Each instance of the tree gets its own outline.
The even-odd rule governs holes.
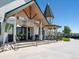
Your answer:
[[[63,34],[65,35],[66,33],[67,35],[71,33],[71,29],[67,26],[64,26]]]

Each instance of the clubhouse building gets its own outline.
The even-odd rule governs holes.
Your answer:
[[[53,24],[52,21],[54,17],[51,10],[50,6],[47,4],[46,8],[44,13],[42,12],[39,6],[35,0],[2,0],[3,2],[1,3],[0,1],[0,43],[1,41],[4,45],[5,42],[12,42],[16,43],[19,42],[28,41],[43,40],[50,40],[50,39],[52,40],[57,38],[57,31],[61,26]]]

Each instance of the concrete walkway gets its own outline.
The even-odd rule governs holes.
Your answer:
[[[60,41],[55,43],[42,45],[35,47],[35,46],[24,48],[19,49],[15,51],[13,50],[8,51],[0,53],[0,59],[79,59],[79,40],[70,39],[72,40],[69,42],[64,42]]]

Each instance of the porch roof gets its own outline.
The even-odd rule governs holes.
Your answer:
[[[32,1],[29,2],[21,6],[10,11],[6,13],[5,17],[13,14],[22,10],[23,10],[28,18],[40,21],[42,21],[43,24],[47,25],[48,23],[47,19],[44,17],[44,15],[36,2],[32,0]]]
[[[45,27],[49,29],[57,29],[62,27],[58,25],[53,24],[55,25],[46,25]]]

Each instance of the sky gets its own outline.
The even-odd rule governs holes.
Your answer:
[[[61,26],[63,27],[59,30],[62,31],[64,27],[65,26],[69,26],[72,31],[72,32],[77,33],[79,33],[79,0],[36,0],[40,7],[43,13],[44,11],[47,3],[48,5],[48,2],[51,8],[55,18],[53,20],[54,24],[56,24]]]

